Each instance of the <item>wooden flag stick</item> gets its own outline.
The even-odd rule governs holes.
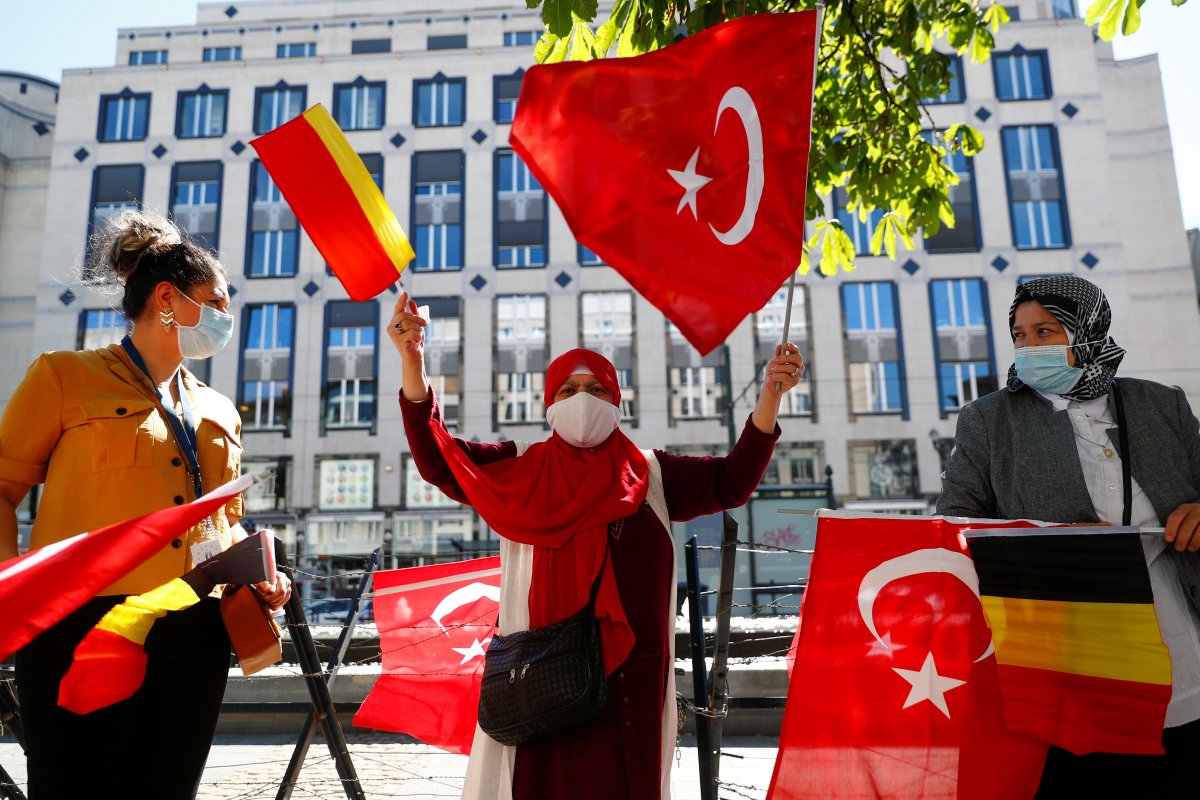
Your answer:
[[[815,86],[820,60],[820,47],[823,30],[824,4],[819,2],[815,6],[816,15],[812,77],[812,91],[810,97],[810,129],[809,146],[811,159],[811,151],[813,115],[815,108]],[[789,279],[782,338],[782,345],[786,348],[789,334],[795,284],[796,280],[796,273],[794,270]],[[782,391],[782,382],[776,381],[776,391]]]

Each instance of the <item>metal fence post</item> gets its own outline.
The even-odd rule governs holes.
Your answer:
[[[685,555],[688,587],[690,632],[690,650],[692,663],[694,704],[697,710],[695,715],[701,796],[702,800],[716,800],[715,779],[712,769],[713,751],[710,740],[709,717],[704,713],[707,709],[707,686],[705,658],[705,644],[700,605],[699,570],[697,540],[693,535],[685,544]]]

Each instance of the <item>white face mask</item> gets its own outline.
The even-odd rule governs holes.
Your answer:
[[[605,441],[619,425],[620,409],[611,403],[586,393],[578,393],[567,399],[553,403],[546,411],[547,421],[554,432],[567,442],[577,447],[593,447]]]

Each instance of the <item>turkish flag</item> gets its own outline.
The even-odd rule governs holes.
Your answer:
[[[638,57],[534,66],[525,76],[510,137],[512,146],[559,205],[576,238],[624,276],[637,291],[659,308],[703,355],[720,343],[747,315],[760,309],[800,264],[803,240],[815,46],[816,11],[782,14],[759,14],[730,21],[662,49]]]
[[[0,660],[18,650],[42,632],[79,608],[94,596],[206,518],[254,483],[253,475],[245,475],[186,505],[172,506],[132,520],[122,522],[56,542],[0,564],[0,618],[5,621],[0,630]]]
[[[772,800],[799,798],[963,798],[1005,800],[1034,796],[1040,778],[1047,745],[1007,731],[997,676],[996,660],[979,596],[978,580],[961,532],[963,527],[941,519],[855,518],[822,515],[804,603],[804,615],[783,723],[779,751],[768,797]]]
[[[422,741],[454,753],[469,754],[476,725],[484,655],[497,619],[500,593],[500,558],[494,557],[431,566],[379,572],[375,577],[374,604],[376,623],[381,636],[382,673],[353,720],[356,726],[406,733]]]

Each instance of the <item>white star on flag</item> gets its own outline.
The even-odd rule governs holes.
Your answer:
[[[868,646],[868,650],[866,656],[870,657],[879,655],[891,658],[897,650],[905,649],[905,645],[898,645],[893,642],[889,631],[883,634],[880,638],[871,642]]]
[[[681,212],[685,206],[689,207],[695,219],[699,219],[696,204],[697,191],[713,179],[695,172],[701,148],[697,147],[683,171],[667,169],[667,171],[676,182],[685,189],[684,193],[677,208],[677,215]]]
[[[481,658],[485,656],[485,651],[482,646],[483,642],[476,638],[470,647],[464,648],[459,648],[451,647],[452,650],[462,655],[460,666],[477,657]],[[484,642],[490,641],[490,639],[485,639]]]
[[[948,718],[951,718],[945,698],[946,692],[965,684],[966,681],[940,676],[937,671],[931,651],[927,656],[920,670],[916,671],[897,668],[892,669],[913,686],[902,708],[907,708],[919,702],[926,700],[930,702]]]

